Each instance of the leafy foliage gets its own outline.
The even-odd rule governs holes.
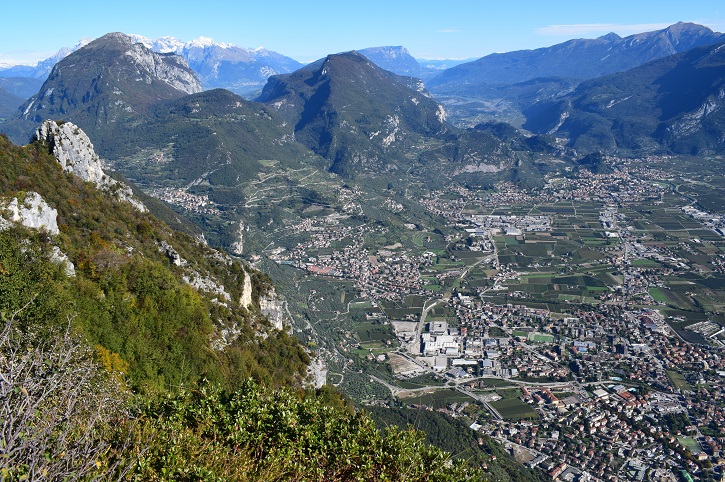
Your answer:
[[[517,462],[497,443],[485,435],[473,431],[461,419],[454,419],[442,413],[401,408],[368,407],[369,413],[379,428],[391,426],[412,427],[425,433],[427,442],[451,453],[455,458],[466,461],[468,465],[476,467],[486,466],[486,474],[488,478],[499,481],[536,481],[542,479],[540,472],[527,469]]]
[[[217,384],[203,383],[196,389],[184,389],[162,398],[131,397],[115,375],[99,367],[89,346],[67,330],[47,339],[37,331],[21,329],[14,320],[29,304],[3,318],[4,328],[0,333],[0,417],[0,477],[4,480],[92,480],[112,478],[120,480],[236,480],[257,481],[288,480],[360,480],[459,481],[472,479],[478,475],[459,461],[452,461],[446,452],[425,444],[423,432],[391,428],[381,433],[366,414],[330,406],[335,391],[323,390],[303,397],[289,390],[266,389],[247,379],[233,392],[224,391]]]
[[[403,430],[393,427],[381,433],[366,414],[345,412],[325,405],[315,398],[301,399],[291,392],[266,390],[250,381],[234,392],[225,392],[210,384],[145,406],[143,412],[145,424],[140,437],[153,433],[156,437],[147,451],[141,454],[135,470],[138,480],[358,480],[459,481],[473,479],[477,471],[466,469],[461,461],[451,461],[447,453],[424,443],[424,433],[411,430]]]

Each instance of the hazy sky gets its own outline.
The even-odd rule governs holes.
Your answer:
[[[725,3],[721,0],[638,0],[576,1],[456,0],[437,1],[381,0],[350,1],[340,0],[273,0],[243,1],[199,0],[195,1],[127,0],[120,2],[36,0],[31,2],[7,0],[3,6],[3,26],[0,30],[0,63],[33,63],[50,56],[61,47],[74,45],[82,38],[95,38],[112,31],[139,34],[149,37],[172,36],[185,41],[202,36],[244,47],[265,47],[304,62],[311,61],[331,53],[384,45],[404,45],[416,58],[439,59],[479,58],[490,53],[549,46],[572,38],[593,38],[613,31],[623,36],[639,32],[659,29],[678,21],[697,22],[718,31],[725,31]]]

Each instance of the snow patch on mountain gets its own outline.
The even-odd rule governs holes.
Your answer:
[[[129,35],[135,42],[140,43],[152,51],[159,53],[174,53],[186,57],[188,53],[191,49],[205,49],[216,48],[224,50],[237,49],[250,53],[255,53],[259,54],[268,52],[262,48],[254,49],[248,49],[236,46],[232,44],[216,42],[212,38],[201,36],[195,39],[185,42],[174,37],[166,36],[154,39],[135,34]]]
[[[255,48],[244,48],[228,43],[219,43],[208,37],[201,37],[185,42],[172,37],[164,37],[153,39],[134,34],[132,38],[152,51],[165,54],[174,53],[184,58],[191,69],[195,71],[205,89],[222,87],[242,95],[262,88],[269,76],[291,72],[302,66],[299,62],[261,47]]]
[[[184,47],[184,42],[170,36],[166,36],[154,39],[151,39],[147,37],[135,34],[131,34],[130,36],[136,43],[140,43],[152,51],[159,53],[175,53]]]

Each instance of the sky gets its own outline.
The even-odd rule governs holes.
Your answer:
[[[3,27],[0,31],[0,64],[32,64],[51,56],[60,48],[73,46],[83,38],[95,38],[114,31],[151,37],[171,36],[186,41],[202,36],[248,48],[264,47],[303,62],[312,61],[332,53],[379,46],[405,46],[414,57],[424,59],[465,59],[478,58],[491,53],[545,47],[574,38],[594,38],[613,31],[622,36],[663,28],[678,21],[695,22],[721,32],[725,31],[725,3],[721,0],[609,0],[605,1],[453,0],[440,1],[382,0],[260,0],[256,1],[186,0],[128,0],[104,3],[97,0],[75,0],[71,2],[36,0],[30,3],[8,0],[3,7]]]

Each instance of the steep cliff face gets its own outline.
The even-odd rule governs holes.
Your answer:
[[[130,37],[122,34],[112,34],[118,36],[119,40],[128,47],[124,55],[132,61],[137,76],[136,80],[141,80],[148,84],[157,79],[180,91],[190,94],[201,92],[202,87],[196,76],[182,57],[171,54],[160,54],[153,52],[140,43],[134,43]]]
[[[54,155],[64,170],[73,174],[100,187],[105,186],[110,180],[103,170],[99,159],[89,138],[82,130],[72,123],[65,123],[59,124],[51,120],[45,120],[36,132],[35,138],[48,145],[50,153]]]
[[[114,194],[121,200],[129,203],[142,212],[146,211],[145,206],[133,196],[132,190],[126,185],[113,179],[103,171],[101,162],[89,138],[82,129],[69,122],[59,124],[51,120],[45,120],[35,133],[35,139],[47,146],[50,153],[54,155],[63,169],[75,175],[84,180],[95,184],[98,188]]]
[[[238,226],[237,235],[236,241],[230,245],[230,249],[233,254],[241,256],[243,254],[244,246],[244,234],[245,226],[243,221],[240,221]]]
[[[74,326],[94,346],[99,345],[129,364],[127,374],[130,386],[158,390],[207,378],[232,388],[252,373],[278,386],[304,380],[308,357],[296,339],[277,333],[261,314],[256,300],[245,310],[239,303],[243,290],[251,293],[266,292],[269,281],[246,265],[195,240],[191,235],[175,231],[147,212],[143,213],[74,175],[63,171],[57,158],[40,141],[25,147],[14,146],[0,135],[0,253],[0,312],[13,313],[31,302],[40,308],[26,311],[34,324],[67,326],[69,316]],[[68,156],[68,145],[89,147],[85,142],[63,140],[63,152]],[[72,155],[65,159],[65,167],[84,165]],[[90,163],[78,174],[99,173]],[[51,132],[60,127],[49,124],[43,131]],[[27,228],[41,228],[40,235]],[[60,270],[48,265],[61,265]]]
[[[244,277],[242,293],[239,303],[246,309],[249,309],[253,302],[252,295],[252,287],[251,276],[245,269],[244,273]]]
[[[286,302],[277,294],[275,289],[273,287],[269,292],[262,296],[260,296],[259,303],[259,307],[262,314],[268,317],[269,320],[277,330],[283,330],[285,326],[290,324],[287,321]]]

